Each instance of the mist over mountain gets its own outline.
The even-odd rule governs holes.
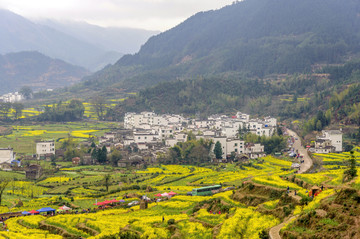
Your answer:
[[[123,29],[102,28],[83,23],[70,23],[63,25],[54,22],[46,21],[47,25],[35,23],[10,11],[0,9],[0,33],[1,39],[0,54],[23,51],[38,51],[51,57],[61,59],[72,64],[81,66],[93,71],[100,70],[105,66],[115,62],[125,53],[130,53],[136,51],[146,40],[153,32],[139,30]]]
[[[152,36],[160,33],[160,31],[151,31],[140,29],[129,28],[109,27],[106,28],[86,23],[87,22],[72,22],[74,21],[61,22],[50,20],[43,20],[38,23],[44,25],[45,25],[64,33],[75,37],[83,41],[88,42],[106,51],[113,51],[120,52],[126,54],[132,54],[138,52],[141,46]]]
[[[71,85],[80,81],[83,76],[84,76],[90,73],[84,68],[72,65],[58,59],[53,59],[38,52],[21,52],[17,53],[11,53],[4,55],[0,55],[0,94],[18,91],[23,86],[28,86],[35,90],[53,89]]]
[[[151,38],[142,46],[139,52],[133,55],[125,55],[115,64],[104,69],[88,78],[87,86],[98,88],[114,84],[119,87],[131,90],[152,86],[160,82],[184,78],[191,78],[202,75],[222,74],[228,72],[237,72],[250,77],[262,77],[272,74],[287,74],[311,72],[317,65],[336,64],[343,63],[359,54],[360,50],[360,2],[353,0],[346,1],[336,0],[245,0],[218,10],[198,13],[172,29]]]

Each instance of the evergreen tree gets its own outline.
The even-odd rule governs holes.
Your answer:
[[[97,155],[97,159],[99,163],[105,163],[107,160],[107,150],[105,145],[100,149],[98,150]]]
[[[104,185],[106,188],[106,192],[108,192],[108,190],[110,183],[111,175],[110,174],[106,174],[105,176],[104,174]]]
[[[345,171],[344,172],[344,181],[349,181],[355,177],[357,176],[356,162],[356,158],[354,154],[354,151],[350,151],[349,165],[349,169]]]
[[[216,159],[222,159],[222,153],[223,155],[221,143],[218,141],[215,143],[214,152]]]

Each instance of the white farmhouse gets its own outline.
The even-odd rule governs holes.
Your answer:
[[[12,148],[0,148],[0,164],[3,163],[11,163],[14,159],[15,161],[15,153],[14,153]]]
[[[322,136],[317,138],[317,139],[328,140],[331,142],[331,146],[334,146],[335,148],[335,152],[342,152],[342,131],[340,130],[323,130],[322,133],[323,134]]]
[[[54,140],[51,140],[47,141],[41,141],[36,143],[36,151],[37,159],[41,159],[39,158],[48,154],[55,154],[55,144]]]

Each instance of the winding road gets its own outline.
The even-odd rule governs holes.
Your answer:
[[[297,149],[299,154],[303,156],[304,163],[302,163],[300,169],[298,173],[303,173],[310,169],[313,164],[313,162],[311,158],[308,154],[307,149],[306,149],[301,145],[301,141],[299,137],[294,131],[287,129],[288,135],[294,137],[295,139],[295,143],[294,141],[293,147],[295,150],[296,151]]]
[[[294,150],[298,152],[299,154],[303,156],[304,163],[302,163],[300,169],[298,173],[303,173],[309,170],[313,164],[311,157],[308,154],[307,149],[306,149],[301,145],[301,141],[299,137],[294,131],[287,129],[287,131],[288,135],[294,137],[295,139],[293,146]],[[277,225],[277,226],[271,228],[269,232],[269,235],[271,239],[281,239],[280,233],[279,233],[282,227],[293,219],[297,217],[294,216],[287,219],[282,223]]]

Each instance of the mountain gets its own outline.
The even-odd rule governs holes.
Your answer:
[[[52,89],[71,85],[80,81],[82,77],[90,73],[84,68],[72,65],[71,65],[61,60],[50,58],[38,52],[21,52],[17,53],[11,53],[4,55],[0,55],[0,94],[2,94],[17,91],[23,86],[30,86],[33,90],[48,89]]]
[[[261,78],[273,74],[309,73],[317,66],[327,64],[339,64],[357,56],[360,52],[360,2],[355,0],[342,1],[334,0],[244,0],[215,11],[201,12],[191,17],[176,27],[149,39],[141,48],[139,52],[133,55],[126,55],[113,65],[107,67],[88,78],[85,85],[95,88],[113,86],[132,91],[151,86],[163,81],[168,81],[176,79],[193,78],[200,75],[204,76],[236,72],[252,78]]]
[[[140,29],[129,28],[107,27],[107,28],[89,24],[85,22],[75,22],[71,21],[63,22],[59,22],[51,20],[39,21],[40,24],[48,26],[60,32],[62,32],[75,37],[81,40],[92,44],[99,47],[104,50],[109,51],[114,51],[123,53],[128,54],[138,52],[141,46],[152,36],[161,33],[158,31],[152,31]]]
[[[0,33],[1,37],[0,54],[5,54],[13,52],[26,51],[38,51],[51,57],[61,59],[72,64],[81,66],[91,70],[98,70],[108,64],[113,63],[120,58],[122,54],[114,51],[110,54],[105,50],[100,47],[59,31],[47,26],[37,24],[9,11],[0,9]]]

